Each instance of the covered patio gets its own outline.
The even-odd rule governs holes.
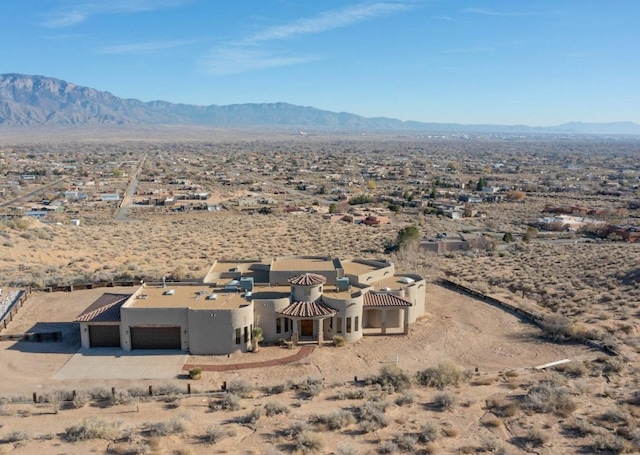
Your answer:
[[[278,313],[292,321],[292,333],[291,340],[295,345],[302,341],[315,341],[321,346],[324,341],[324,321],[336,315],[336,311],[323,303],[321,299],[311,302],[294,302]]]

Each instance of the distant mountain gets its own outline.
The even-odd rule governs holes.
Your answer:
[[[473,125],[425,123],[387,118],[368,118],[348,113],[338,113],[284,103],[273,103],[201,106],[184,104],[175,104],[163,101],[144,102],[134,99],[123,99],[106,92],[47,77],[16,74],[1,74],[0,79],[0,126],[11,127],[107,126],[166,125],[196,125],[222,127],[279,128],[297,128],[365,131],[399,131],[457,133],[485,133],[494,132],[511,133],[640,134],[640,125],[629,122],[599,124],[573,123],[552,127],[542,128],[519,125]]]

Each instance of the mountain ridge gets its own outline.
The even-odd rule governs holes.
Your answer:
[[[630,122],[593,123],[573,122],[547,127],[534,127],[523,125],[504,125],[441,123],[428,123],[381,117],[369,118],[346,112],[334,112],[282,102],[272,103],[254,103],[223,105],[195,105],[157,100],[146,102],[118,97],[109,92],[82,86],[59,79],[43,76],[9,73],[0,75],[0,126],[10,127],[113,126],[177,125],[253,128],[307,128],[364,131],[458,132],[485,133],[491,132],[518,133],[618,134],[640,134],[640,125]]]

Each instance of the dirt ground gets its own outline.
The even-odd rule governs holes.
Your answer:
[[[4,333],[20,333],[44,326],[62,329],[66,337],[62,343],[1,342],[0,361],[0,388],[4,403],[1,407],[0,451],[4,453],[29,454],[36,452],[78,454],[91,452],[106,453],[290,453],[296,450],[295,441],[282,433],[297,422],[306,422],[315,415],[353,408],[374,397],[390,403],[387,426],[371,433],[359,431],[356,426],[328,433],[314,427],[323,447],[316,453],[376,453],[400,434],[416,434],[426,422],[434,422],[447,436],[439,439],[435,446],[417,443],[414,453],[450,453],[466,446],[480,447],[487,436],[501,441],[510,437],[503,423],[494,428],[481,424],[486,412],[484,402],[490,397],[525,393],[523,387],[548,373],[531,371],[531,367],[566,358],[579,362],[593,360],[602,354],[579,345],[543,342],[538,329],[501,310],[439,286],[429,284],[427,315],[411,326],[409,336],[369,336],[343,347],[321,346],[307,358],[291,365],[220,373],[204,372],[201,380],[112,381],[101,383],[89,380],[59,381],[51,379],[79,347],[79,340],[70,321],[103,292],[130,292],[131,288],[99,289],[69,293],[34,293]],[[354,377],[361,379],[376,375],[383,366],[395,365],[410,374],[446,361],[475,373],[471,383],[454,388],[458,411],[435,411],[429,405],[437,391],[422,387],[413,387],[415,403],[401,406],[392,404],[399,394],[386,394],[373,387],[365,387],[368,398],[340,400],[336,397],[361,388],[353,384]],[[112,406],[91,402],[79,409],[71,409],[64,403],[10,403],[11,397],[22,396],[29,400],[33,391],[44,397],[60,390],[84,392],[104,388],[145,390],[149,384],[185,392],[187,383],[192,383],[193,392],[219,389],[223,381],[233,384],[247,381],[258,390],[241,399],[241,409],[235,411],[211,410],[207,395],[178,398],[175,393],[167,400],[150,401],[139,399]],[[86,419],[120,423],[119,437],[71,443],[64,438],[66,428],[82,423]],[[278,347],[265,346],[257,354],[237,354],[230,356],[191,356],[189,362],[218,364],[252,362],[290,355],[293,351]],[[248,412],[274,401],[284,404],[289,413],[272,417],[263,417],[251,424],[241,422]],[[325,390],[313,398],[303,396],[289,385],[302,382],[307,378],[322,378]],[[153,436],[149,430],[157,422],[181,421],[185,425],[174,435]],[[224,438],[214,445],[202,441],[212,425],[223,430]],[[570,447],[565,442],[552,444],[537,453],[571,453]],[[264,392],[266,386],[286,385],[283,392],[276,395]]]

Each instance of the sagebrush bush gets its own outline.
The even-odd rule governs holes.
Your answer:
[[[537,412],[546,413],[552,413],[563,417],[567,417],[578,407],[568,391],[553,381],[543,381],[529,390],[526,399],[527,406]]]
[[[469,377],[467,373],[461,369],[454,366],[448,363],[441,363],[436,367],[432,367],[418,372],[417,377],[418,381],[423,385],[440,389],[442,389],[448,386],[454,386],[459,384],[464,381]]]
[[[269,401],[264,406],[265,415],[268,417],[281,414],[287,414],[291,412],[289,406],[284,403],[279,402],[275,401]]]
[[[447,392],[443,392],[435,395],[432,403],[435,408],[441,411],[452,410],[455,406],[457,402],[457,398],[454,394]]]
[[[411,378],[400,368],[396,365],[386,365],[380,369],[380,373],[376,376],[369,378],[368,382],[378,384],[389,393],[392,393],[398,391],[403,391],[409,389],[412,385]]]
[[[440,433],[439,428],[434,424],[429,422],[422,425],[418,436],[418,440],[422,443],[432,442],[438,439]]]
[[[225,430],[219,425],[212,425],[207,428],[204,434],[199,437],[203,442],[211,444],[215,444],[221,441],[227,434]]]
[[[319,434],[309,431],[303,431],[297,435],[295,439],[295,448],[303,454],[320,452],[322,449],[324,444],[323,443],[322,438]]]
[[[84,419],[80,424],[66,428],[64,438],[70,442],[84,441],[94,439],[104,439],[108,440],[117,439],[120,434],[121,428],[121,423],[117,422],[94,418]]]
[[[334,410],[328,414],[312,416],[310,419],[311,423],[329,430],[340,430],[357,422],[352,412],[345,410]]]
[[[179,416],[173,417],[166,421],[164,421],[153,423],[147,425],[147,432],[152,436],[164,436],[172,434],[180,434],[185,432],[189,430],[190,425],[188,421],[184,417]]]

